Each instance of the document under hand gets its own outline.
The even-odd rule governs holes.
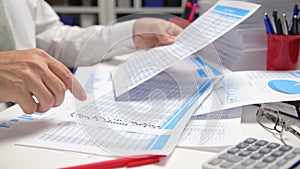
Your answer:
[[[56,119],[57,125],[46,131],[28,139],[23,140],[17,144],[22,145],[40,147],[104,155],[117,155],[122,156],[146,154],[162,154],[166,155],[170,154],[177,144],[184,129],[190,118],[194,112],[210,93],[216,84],[222,76],[222,73],[216,68],[206,63],[200,57],[196,56],[184,60],[184,65],[178,63],[148,81],[133,89],[129,92],[126,98],[116,102],[111,91],[97,97],[92,101],[75,111],[71,112],[60,120]],[[189,67],[188,71],[180,69],[184,66]]]
[[[213,7],[187,27],[176,39],[174,43],[170,45],[154,48],[144,53],[138,53],[135,57],[120,65],[112,75],[112,79],[114,90],[114,94],[116,99],[130,90],[138,86],[168,68],[176,62],[185,58],[207,46],[240,23],[255,12],[260,6],[256,4],[236,1],[219,1]]]

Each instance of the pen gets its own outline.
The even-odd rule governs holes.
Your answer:
[[[299,18],[296,18],[296,21],[295,28],[296,26],[295,30],[295,34],[298,35],[299,33],[299,29],[300,19],[299,21],[300,16]]]
[[[194,2],[191,9],[188,19],[188,21],[192,22],[193,21],[195,16],[196,10],[198,6],[197,2]]]
[[[164,155],[145,155],[141,156],[137,156],[120,158],[117,159],[100,162],[98,162],[87,164],[80,165],[68,167],[60,168],[61,169],[103,169],[109,169],[121,167],[134,167],[149,164],[156,163],[160,161],[160,157],[161,158],[167,157]]]
[[[277,12],[278,14],[277,10],[273,10],[272,15],[275,22],[278,18],[277,17]]]
[[[283,33],[281,20],[279,17],[277,20],[277,34],[282,35]]]
[[[289,29],[288,24],[286,17],[286,15],[284,12],[283,15],[283,33],[284,35],[288,35],[288,30],[289,32],[288,27]]]
[[[182,17],[185,19],[188,19],[190,12],[191,12],[192,4],[189,0],[187,0],[187,3],[186,1],[184,12]]]
[[[296,16],[294,15],[298,16],[299,11],[298,6],[296,3],[294,6],[293,12],[293,16]]]
[[[292,24],[290,28],[289,33],[291,35],[297,35],[298,33],[298,19],[296,15],[294,15],[292,19]]]
[[[278,19],[277,14],[278,13],[277,10],[274,10],[272,14],[273,16],[274,27],[276,28],[276,31],[274,31],[275,33],[281,35],[282,34],[282,30],[281,23],[280,19]]]
[[[297,20],[298,22],[298,34],[300,34],[300,15]]]
[[[78,68],[74,68],[70,67],[71,68],[68,68],[72,74],[75,74],[77,69]]]
[[[274,34],[274,32],[269,18],[267,12],[265,12],[264,15],[264,21],[267,33],[270,34]]]
[[[277,11],[273,11],[272,16],[273,14],[272,26],[274,34],[277,34],[277,29],[276,25],[277,19]]]

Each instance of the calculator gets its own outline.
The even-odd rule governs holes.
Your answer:
[[[290,146],[264,140],[260,140],[255,138],[247,138],[247,139],[219,153],[214,157],[201,166],[205,169],[222,169],[226,168],[235,169],[249,169],[247,168],[256,169],[264,168],[271,169],[281,169],[296,168],[300,168],[300,148]]]

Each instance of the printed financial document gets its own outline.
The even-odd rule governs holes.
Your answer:
[[[212,8],[202,15],[187,27],[178,36],[173,44],[166,46],[157,47],[146,52],[136,55],[135,57],[120,65],[114,73],[113,72],[112,78],[114,89],[114,94],[116,99],[123,94],[134,88],[158,74],[178,61],[183,59],[200,50],[207,46],[233,28],[255,12],[261,5],[246,2],[232,1],[219,1]]]
[[[287,101],[300,100],[300,71],[298,70],[296,71],[241,71],[229,73],[225,75],[223,79],[219,82],[213,91],[206,99],[204,103],[199,107],[198,114],[208,113],[209,112],[222,110],[246,105],[264,103]]]
[[[239,132],[241,124],[242,107],[238,107],[230,109],[222,110],[199,115],[193,115],[190,121],[186,127],[180,142],[178,145],[180,147],[190,148],[204,150],[208,150],[215,151],[235,143],[239,140]],[[194,114],[199,114],[198,112]]]
[[[21,145],[39,147],[61,150],[95,154],[102,155],[123,156],[141,154],[169,154],[177,144],[184,129],[190,118],[196,109],[209,94],[213,88],[222,76],[222,72],[203,61],[200,57],[197,56],[185,59],[183,65],[177,64],[134,89],[130,91],[128,97],[116,102],[111,91],[97,98],[93,101],[88,103],[78,110],[65,113],[65,117],[55,117],[56,124],[48,130],[30,138],[22,140],[16,144]],[[89,79],[88,76],[86,84],[90,84]],[[184,71],[184,67],[190,68]],[[97,77],[94,73],[92,76]]]

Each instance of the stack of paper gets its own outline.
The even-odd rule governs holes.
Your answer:
[[[256,12],[243,22],[235,28],[217,40],[213,43],[225,67],[226,67],[232,70],[266,70],[267,43],[267,38],[264,24],[263,20],[264,12],[268,12],[270,18],[273,10],[277,10],[280,18],[284,12],[287,16],[291,16],[294,4],[300,3],[298,0],[271,0],[273,1],[265,0],[241,0],[254,3],[261,4],[261,6]],[[200,14],[204,13],[206,9],[207,9],[217,1],[205,0],[199,0]]]
[[[266,46],[267,44],[267,40],[265,36],[265,32],[264,28],[259,26],[259,24],[246,24],[244,23],[239,26],[220,38],[214,43],[213,43],[215,47],[224,66],[232,70],[264,70],[266,67],[266,58],[267,50]]]

